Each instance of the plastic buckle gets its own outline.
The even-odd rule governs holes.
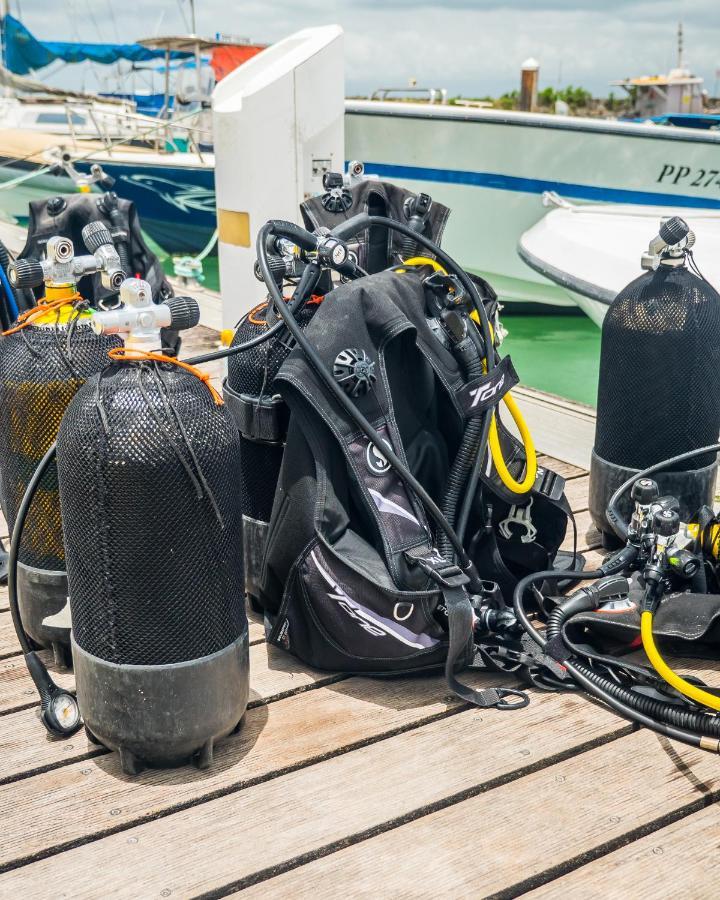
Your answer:
[[[558,501],[562,498],[565,485],[565,479],[552,470],[539,466],[533,488],[533,492],[547,497],[552,500]]]
[[[448,561],[440,556],[427,556],[417,557],[405,550],[405,559],[411,565],[416,565],[441,588],[448,589],[462,587],[468,584],[470,580],[467,574],[456,564]]]
[[[469,299],[466,290],[456,275],[435,272],[424,279],[423,285],[430,289],[436,297],[441,309],[456,308],[467,310],[469,306]]]

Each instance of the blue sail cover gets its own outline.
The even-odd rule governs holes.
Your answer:
[[[138,62],[144,62],[165,57],[165,51],[148,48],[138,44],[118,44],[38,41],[20,21],[8,14],[4,17],[3,28],[5,59],[5,66],[12,72],[19,75],[25,75],[34,70],[45,67],[57,59],[73,63],[77,63],[87,60],[102,64],[110,64],[122,59]],[[185,59],[193,55],[183,51],[170,51],[170,59]]]

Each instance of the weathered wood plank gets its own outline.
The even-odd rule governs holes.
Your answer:
[[[0,662],[0,715],[25,707],[35,705],[37,698],[37,693],[22,656],[18,655],[7,658]],[[54,679],[59,686],[68,689],[74,689],[74,679],[72,673],[66,670],[58,670],[52,662],[52,654],[47,651],[41,651],[41,656],[52,673]]]
[[[583,475],[568,481],[566,484],[565,491],[569,503],[572,510],[576,515],[582,511],[587,510],[588,506],[588,491],[589,475]]]
[[[70,762],[104,754],[105,750],[88,742],[83,730],[65,741],[48,737],[37,715],[38,700],[28,676],[23,683],[32,693],[22,696],[28,707],[2,717],[0,732],[0,783],[12,781],[38,770],[53,768]],[[251,685],[250,706],[255,707],[274,702],[282,697],[339,681],[344,677],[329,673],[320,673],[305,667],[295,659],[273,647],[257,644],[250,649],[251,669]],[[62,679],[64,687],[72,687],[72,674],[66,673]],[[308,723],[312,721],[312,704],[309,700],[306,712]]]
[[[569,480],[587,474],[587,470],[544,454],[538,454],[538,463],[543,466],[547,467],[551,469]]]
[[[578,532],[578,550],[583,551],[590,549],[598,549],[601,545],[601,539],[600,534],[595,527],[592,522],[589,511],[585,510],[578,513],[575,518]],[[569,525],[565,539],[562,545],[562,549],[572,550],[573,540],[573,536],[572,527]]]
[[[135,779],[123,776],[116,754],[80,762],[0,787],[0,817],[4,823],[0,853],[0,869],[16,857],[40,853],[59,843],[78,841],[229,790],[238,790],[247,785],[405,729],[419,726],[464,706],[457,698],[448,695],[442,678],[437,677],[420,680],[376,680],[358,678],[249,710],[241,731],[218,744],[213,768],[202,772],[191,766],[173,770],[147,771]],[[474,683],[489,684],[489,677],[474,676]]]
[[[548,877],[554,868],[632,838],[637,831],[715,799],[720,792],[720,769],[715,755],[661,740],[644,730],[527,776],[519,781],[501,786],[330,854],[275,879],[257,884],[247,897],[311,897],[316,900],[346,896],[371,896],[485,896],[505,891],[513,896],[536,879]],[[576,897],[574,890],[561,891],[556,883],[550,886],[548,896]],[[642,884],[642,896],[652,896],[635,875],[627,884]],[[597,882],[605,897],[623,894],[608,894],[606,882]],[[673,880],[673,897],[678,882]]]
[[[528,769],[561,754],[574,755],[582,746],[627,734],[628,726],[606,710],[593,708],[581,696],[541,695],[522,713],[468,710],[269,781],[191,807],[0,875],[0,894],[57,897],[63,883],[73,898],[95,897],[100,887],[105,896],[134,897],[140,884],[144,896],[192,896],[229,886],[294,858],[381,827],[391,821],[414,814],[432,804],[451,802],[464,792],[485,790],[496,780],[519,776]],[[3,851],[11,859],[32,837],[33,828],[24,827],[20,838],[4,824]],[[467,842],[482,841],[485,822],[469,830],[464,824],[465,851],[475,865],[490,854],[469,853]],[[25,809],[38,823],[47,816],[47,793],[36,809]],[[95,812],[106,815],[107,828],[114,827],[107,801]],[[337,691],[353,690],[357,682],[351,680],[338,686]],[[55,834],[66,833],[61,819],[55,819]],[[425,850],[425,863],[431,866],[433,855]],[[145,807],[145,815],[153,815],[153,805]],[[514,824],[513,844],[517,842],[517,820]],[[376,878],[388,875],[385,866]],[[267,709],[271,717],[277,706]],[[86,802],[85,815],[92,814]]]
[[[0,612],[0,660],[20,653],[20,648],[12,621],[12,619],[8,611]]]
[[[604,900],[628,896],[629,885],[641,886],[642,897],[667,897],[671,885],[673,899],[684,900],[717,896],[720,876],[720,858],[718,838],[720,831],[720,809],[717,804],[697,812],[575,870],[523,896],[531,900],[548,900],[559,897],[566,897],[575,900]]]
[[[257,702],[264,702],[267,698],[282,696],[317,685],[331,683],[345,677],[332,672],[320,672],[307,667],[290,655],[273,646],[262,643],[250,646],[251,686],[257,696]],[[37,694],[21,656],[15,656],[0,662],[0,714],[35,705]],[[49,654],[43,651],[43,656],[59,685],[68,689],[74,689],[74,679],[72,673],[64,670],[58,672],[50,663]]]

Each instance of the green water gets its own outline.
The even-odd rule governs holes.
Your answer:
[[[587,317],[580,315],[519,315],[507,314],[507,307],[502,321],[508,333],[500,352],[511,357],[522,384],[593,406],[596,404],[601,330]]]
[[[502,353],[511,355],[522,384],[593,406],[596,402],[597,380],[600,346],[600,329],[584,315],[537,315],[513,314],[505,308],[503,323],[509,333],[502,347]],[[219,290],[218,256],[211,255],[203,260],[204,286],[211,290]],[[159,247],[149,240],[168,272],[172,272],[172,259]]]

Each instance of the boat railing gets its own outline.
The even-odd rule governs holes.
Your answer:
[[[375,101],[381,101],[394,100],[398,101],[407,100],[424,100],[432,104],[446,104],[448,91],[444,88],[431,88],[409,87],[407,88],[381,88],[374,90],[369,99]],[[396,97],[390,96],[395,94],[400,95]]]

